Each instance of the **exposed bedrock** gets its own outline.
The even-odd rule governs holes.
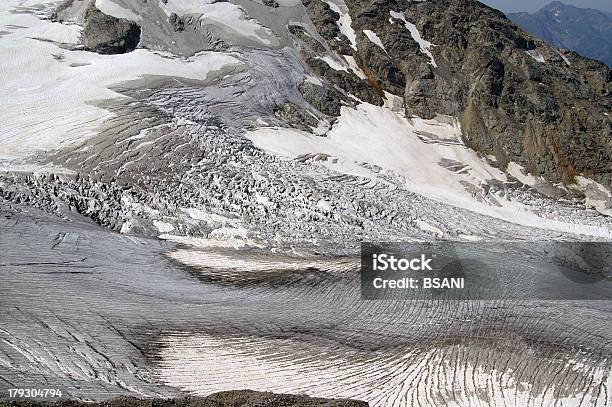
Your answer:
[[[263,0],[262,3],[267,6],[270,7],[274,8],[278,8],[279,7],[279,3],[275,0]]]
[[[328,3],[320,0],[303,0],[302,2],[307,9],[310,18],[317,28],[318,31],[322,38],[329,42],[331,46],[343,54],[353,55],[348,38],[342,34],[338,25],[337,22],[340,18],[340,14],[332,9]]]
[[[285,122],[290,126],[307,132],[311,132],[313,128],[317,127],[318,123],[318,119],[315,116],[299,106],[292,103],[286,103],[277,108],[275,112],[276,116]]]
[[[341,107],[343,102],[346,104],[352,105],[351,101],[347,100],[342,94],[331,87],[325,87],[317,85],[307,81],[305,81],[298,87],[305,100],[318,110],[323,113],[330,116],[339,116]]]
[[[174,30],[174,31],[179,32],[184,30],[184,26],[185,26],[183,19],[176,14],[177,13],[172,13],[169,18],[169,22],[172,26]]]
[[[138,45],[140,41],[141,30],[139,25],[126,19],[117,18],[105,14],[95,7],[93,2],[84,15],[84,24],[81,37],[81,41],[86,48],[92,51],[102,54],[121,54],[133,51]]]
[[[356,38],[356,51],[343,46],[348,38],[339,30],[334,30],[329,20],[341,15],[323,6],[314,6],[320,0],[303,0],[308,13],[322,36],[340,54],[352,53],[372,85],[403,97],[408,115],[431,118],[439,114],[456,116],[460,119],[466,144],[481,153],[495,155],[503,169],[509,162],[517,162],[533,174],[541,175],[554,182],[573,182],[575,174],[584,174],[607,186],[612,185],[612,144],[610,112],[612,108],[612,71],[605,64],[584,58],[575,53],[557,49],[531,37],[512,23],[500,12],[473,0],[435,0],[424,2],[346,0]],[[365,32],[376,34],[382,44],[377,45]],[[352,92],[341,82],[334,82],[347,91]],[[326,79],[334,81],[334,76],[327,74]]]

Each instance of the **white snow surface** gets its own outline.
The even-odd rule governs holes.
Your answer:
[[[248,132],[247,137],[257,146],[273,154],[290,159],[306,154],[325,154],[332,158],[320,164],[341,173],[380,179],[379,172],[372,169],[374,165],[401,178],[406,189],[448,204],[517,224],[561,232],[582,234],[611,238],[612,234],[609,228],[564,222],[538,216],[534,208],[492,192],[485,192],[482,187],[491,180],[507,182],[506,174],[488,164],[486,160],[462,143],[460,125],[451,125],[434,120],[408,119],[400,112],[362,102],[356,109],[342,106],[341,116],[324,138],[294,129],[267,127]],[[442,163],[452,163],[446,168]]]
[[[313,397],[350,398],[367,401],[372,407],[440,406],[439,399],[447,407],[474,406],[572,406],[605,403],[606,394],[562,392],[556,385],[544,391],[538,390],[534,382],[519,381],[520,370],[513,365],[500,369],[487,369],[477,357],[465,363],[456,363],[447,356],[451,351],[442,346],[421,351],[417,348],[386,349],[370,353],[357,350],[343,351],[291,339],[274,339],[230,336],[218,338],[212,336],[177,333],[162,337],[161,362],[155,374],[166,384],[197,395],[205,396],[219,391],[249,388],[279,393],[307,394]],[[551,359],[551,365],[563,371],[585,372],[587,368],[579,364]],[[609,385],[612,380],[605,367],[599,365],[591,370],[593,381],[601,381]],[[454,358],[461,358],[468,350],[460,348]],[[487,357],[516,355],[515,351],[509,350],[507,354],[494,354]]]
[[[539,176],[535,176],[529,173],[520,165],[514,162],[510,162],[507,166],[507,172],[518,180],[525,185],[534,186],[541,184],[548,183],[543,177]]]
[[[269,29],[263,26],[253,19],[249,18],[241,7],[229,2],[214,2],[210,0],[196,1],[198,0],[169,0],[166,5],[160,0],[161,8],[169,15],[173,12],[180,16],[187,14],[195,14],[200,15],[200,19],[203,23],[217,25],[223,28],[234,32],[241,36],[253,39],[264,45],[273,45],[273,41],[275,37],[274,33]]]
[[[407,21],[403,13],[400,12],[390,11],[390,15],[394,18],[403,21],[405,26],[409,31],[412,37],[419,45],[421,52],[427,55],[430,59],[430,64],[435,67],[437,67],[435,60],[431,51],[431,47],[435,45],[423,38],[415,25]]]
[[[203,221],[210,225],[227,226],[236,226],[240,224],[240,220],[230,218],[216,214],[207,212],[203,210],[196,208],[181,208],[181,211],[185,212],[188,216],[195,220]]]
[[[11,34],[3,36],[0,52],[0,120],[4,124],[0,130],[0,159],[22,158],[36,152],[57,148],[65,144],[79,141],[95,134],[99,125],[109,117],[109,112],[93,105],[94,102],[123,97],[109,89],[114,85],[148,75],[163,75],[205,80],[210,73],[230,64],[239,64],[238,60],[226,54],[211,52],[202,53],[188,59],[169,58],[144,49],[121,55],[103,55],[82,51],[68,51],[49,41],[77,44],[81,28],[75,25],[65,25],[41,19],[32,14],[10,12],[16,7],[40,4],[40,1],[9,0],[0,3],[0,17],[6,26],[20,26],[25,28],[11,29]],[[45,4],[55,4],[51,0]]]
[[[118,18],[122,18],[127,19],[133,21],[140,21],[143,19],[131,10],[125,8],[119,5],[112,0],[96,0],[95,4],[98,9],[104,13],[111,16]]]
[[[312,136],[306,133],[291,129],[262,128],[248,133],[248,137],[259,147],[282,156],[290,157],[310,153],[324,153],[339,159],[338,169],[344,172],[362,176],[375,177],[374,173],[360,164],[365,162],[393,171],[403,176],[411,189],[442,200],[451,200],[457,204],[465,203],[464,188],[458,185],[456,177],[451,177],[449,171],[439,166],[438,162],[443,158],[453,158],[459,161],[478,164],[471,169],[472,176],[457,176],[472,182],[491,178],[505,180],[505,175],[500,171],[479,160],[475,152],[462,145],[433,145],[421,141],[416,133],[420,131],[427,131],[450,143],[459,143],[460,128],[428,120],[415,119],[413,123],[390,110],[363,103],[355,109],[343,107],[341,117],[325,138]]]
[[[350,268],[354,269],[359,267],[358,259],[339,258],[335,259],[320,259],[309,257],[293,257],[281,255],[261,256],[238,255],[229,253],[221,253],[210,250],[205,250],[215,246],[208,246],[202,245],[197,250],[189,249],[181,249],[175,250],[167,254],[167,256],[186,265],[197,267],[202,265],[206,265],[206,270],[200,270],[201,274],[232,270],[242,273],[246,273],[258,271],[263,272],[276,272],[279,270],[288,270],[298,271],[310,268],[314,268],[324,271],[331,271]],[[242,241],[247,242],[246,237]]]
[[[153,223],[160,233],[168,233],[173,231],[174,227],[170,224],[169,223],[157,220],[154,220]]]
[[[188,14],[201,14],[205,11],[204,7],[213,3],[214,3],[214,0],[168,0],[164,3],[162,0],[158,0],[161,8],[169,15],[173,12],[180,16]]]
[[[336,23],[340,30],[340,32],[348,38],[352,48],[357,51],[356,34],[352,26],[352,20],[348,8],[343,0],[324,0],[330,7],[334,11],[340,14],[340,18]]]

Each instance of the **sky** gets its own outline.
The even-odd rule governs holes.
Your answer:
[[[534,12],[553,1],[551,0],[478,0],[484,3],[505,12],[515,12],[519,11]],[[612,12],[612,0],[561,0],[562,3],[569,4],[579,7],[593,8],[608,12]]]

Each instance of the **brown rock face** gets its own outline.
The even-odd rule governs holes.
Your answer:
[[[612,72],[605,64],[582,57],[575,53],[559,50],[531,37],[511,22],[500,12],[473,0],[430,0],[423,2],[399,0],[346,0],[352,19],[352,26],[357,35],[357,50],[354,55],[361,68],[386,91],[403,96],[407,114],[430,119],[438,114],[455,116],[461,121],[465,143],[482,154],[494,154],[502,167],[512,160],[527,168],[531,173],[541,175],[552,181],[571,182],[576,174],[583,173],[608,186],[612,186],[612,120]],[[415,25],[422,38],[434,44],[431,49],[436,65],[424,54],[402,20],[391,16],[391,11],[403,13],[407,22]],[[367,39],[362,30],[374,31],[383,43],[386,53]],[[317,9],[309,5],[310,13]],[[321,19],[311,18],[315,24]]]

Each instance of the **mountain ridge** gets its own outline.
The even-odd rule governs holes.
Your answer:
[[[357,33],[357,53],[346,46],[347,42],[336,40],[343,33],[331,32],[326,39],[339,54],[352,53],[374,86],[403,97],[407,115],[428,118],[443,115],[459,117],[466,143],[480,153],[495,155],[503,168],[510,162],[518,162],[534,174],[541,175],[554,182],[572,183],[576,174],[587,173],[606,185],[612,185],[612,176],[609,115],[612,87],[610,69],[604,65],[552,47],[520,30],[500,12],[478,2],[467,0],[440,0],[428,2],[378,1],[366,2],[346,1]],[[327,19],[320,16],[327,11],[313,7],[314,1],[304,1],[314,23],[339,19],[328,11]],[[433,57],[428,57],[422,46],[403,25],[434,44],[431,49]],[[362,32],[374,30],[382,41],[383,49],[375,45]],[[393,17],[393,13],[401,13],[409,24]]]
[[[612,66],[612,14],[589,8],[581,8],[571,5],[566,5],[559,1],[553,1],[534,13],[508,13],[509,18],[531,34],[555,46],[575,51],[587,57],[605,62],[608,66]]]

